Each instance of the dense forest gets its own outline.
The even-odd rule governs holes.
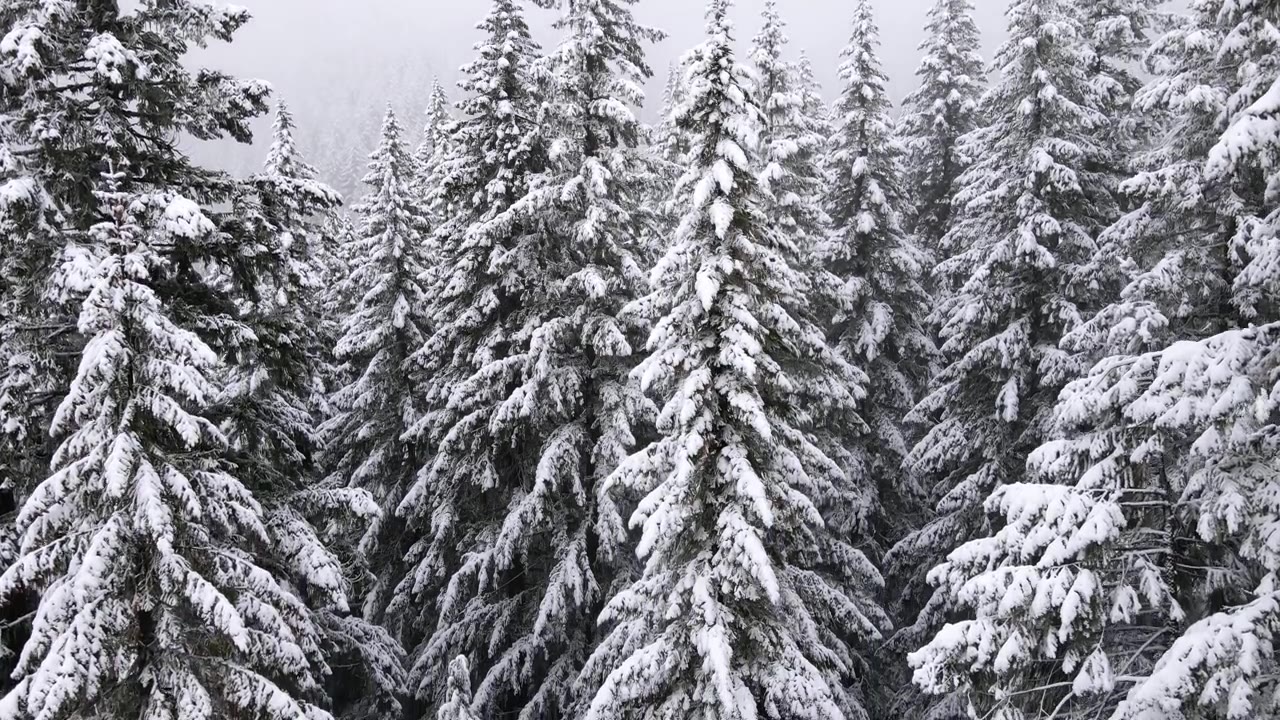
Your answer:
[[[1280,1],[1010,0],[1004,45],[982,58],[971,0],[935,0],[912,95],[891,99],[870,0],[827,3],[849,33],[835,89],[820,87],[812,61],[787,40],[784,3],[770,0],[761,19],[739,17],[729,0],[708,0],[704,41],[670,67],[657,124],[641,123],[650,47],[665,35],[634,20],[635,0],[487,0],[475,2],[482,38],[456,89],[434,84],[422,123],[386,110],[373,154],[354,161],[338,136],[320,169],[298,150],[306,134],[268,84],[196,67],[191,52],[234,39],[250,11],[188,0],[0,0],[0,720],[1250,720],[1280,716],[1280,170]],[[199,165],[186,150],[194,140],[252,143],[252,122],[273,113],[270,148],[257,171],[234,174]],[[535,38],[526,13],[557,12],[554,30]]]

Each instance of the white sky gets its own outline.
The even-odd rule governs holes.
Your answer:
[[[301,140],[316,154],[319,146],[345,142],[345,138],[329,139],[335,127],[352,126],[353,137],[376,137],[376,122],[386,101],[395,103],[409,126],[416,126],[421,108],[407,106],[424,102],[433,74],[438,74],[452,93],[459,68],[472,59],[479,34],[473,27],[488,11],[489,0],[237,0],[255,16],[230,45],[216,45],[196,55],[195,62],[220,68],[240,76],[269,80],[299,115]],[[847,42],[853,0],[779,0],[779,9],[789,26],[791,54],[806,49],[831,101],[837,90],[838,54]],[[654,119],[669,63],[702,40],[705,0],[640,0],[634,9],[640,21],[668,32],[668,39],[650,49],[649,59],[656,76],[642,117]],[[926,15],[934,0],[874,0],[882,33],[881,53],[896,104],[912,89]],[[239,172],[259,165],[261,149],[217,145],[196,151],[202,158]],[[988,58],[1003,32],[1005,0],[976,0],[978,20],[985,33]],[[736,0],[735,17],[738,41],[745,47],[758,30],[765,0]],[[545,46],[554,45],[555,37],[549,26],[558,11],[535,8],[532,0],[524,0],[537,38]],[[351,117],[365,107],[364,117]]]
[[[469,61],[478,35],[473,26],[489,8],[486,0],[237,0],[251,10],[255,18],[231,46],[211,48],[213,63],[237,74],[270,80],[290,98],[305,102],[316,98],[296,95],[321,95],[375,74],[379,67],[394,68],[399,72],[419,67],[425,83],[436,72],[451,86],[458,67]],[[807,49],[829,93],[834,86],[838,53],[847,39],[850,0],[779,0],[780,10],[789,24],[792,50]],[[883,35],[882,53],[896,100],[911,90],[925,15],[933,0],[875,0]],[[669,32],[667,41],[651,49],[651,65],[663,79],[668,62],[698,42],[702,33],[704,3],[700,0],[640,0],[635,10],[641,21]],[[1005,0],[977,0],[979,21],[989,37],[988,55],[1002,29]],[[764,0],[739,0],[735,10],[739,41],[748,41],[757,29]],[[553,16],[554,12],[532,9],[529,16],[540,31]],[[554,39],[544,31],[539,36],[548,46]]]

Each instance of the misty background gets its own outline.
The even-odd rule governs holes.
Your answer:
[[[298,139],[310,162],[346,196],[359,195],[356,181],[375,142],[383,111],[389,102],[399,113],[411,144],[416,144],[428,93],[436,75],[454,99],[461,67],[472,60],[480,34],[474,27],[490,9],[486,0],[242,0],[254,17],[230,45],[215,45],[196,55],[196,62],[241,76],[267,80],[294,111],[298,121]],[[788,24],[792,58],[803,48],[810,57],[830,103],[839,91],[837,72],[840,51],[847,42],[853,7],[847,0],[778,0],[779,10]],[[641,0],[634,8],[639,21],[667,32],[667,40],[650,48],[649,60],[654,73],[642,118],[656,122],[669,65],[703,39],[705,3],[701,0]],[[936,0],[874,0],[882,35],[881,56],[896,104],[913,90],[927,13]],[[241,175],[259,169],[268,137],[269,118],[258,125],[256,147],[222,143],[194,148],[200,159]],[[985,35],[984,56],[990,58],[1003,33],[1003,0],[977,0],[977,19]],[[765,0],[740,0],[735,6],[736,39],[744,50],[758,29]],[[558,39],[551,26],[559,10],[543,10],[527,1],[529,21],[539,42],[549,51]]]

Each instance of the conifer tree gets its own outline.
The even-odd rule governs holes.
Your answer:
[[[822,138],[830,138],[833,131],[833,115],[832,110],[823,97],[821,86],[816,77],[812,62],[805,50],[801,48],[796,68],[797,78],[799,85],[801,115],[810,128]]]
[[[528,583],[540,599],[533,634],[544,636],[553,665],[542,688],[523,709],[523,717],[535,718],[589,702],[604,675],[588,673],[575,688],[578,673],[598,640],[594,621],[617,584],[632,580],[634,560],[621,529],[623,521],[612,502],[600,505],[599,485],[635,447],[635,435],[651,423],[652,407],[627,376],[635,364],[632,350],[644,341],[635,322],[619,318],[623,306],[645,293],[651,241],[658,231],[655,214],[646,208],[645,197],[655,183],[653,166],[643,145],[643,128],[631,108],[643,106],[643,84],[653,75],[645,59],[645,45],[663,39],[663,33],[639,24],[631,11],[636,0],[565,0],[557,27],[565,37],[548,59],[547,138],[556,151],[545,171],[532,178],[530,192],[509,212],[510,220],[527,225],[541,218],[556,241],[545,250],[546,280],[526,297],[531,338],[516,395],[536,399],[529,419],[536,430],[524,451],[534,486],[515,488],[524,498],[506,518],[508,528],[525,525],[519,532],[501,532],[498,547],[513,546],[518,554],[533,555],[541,532],[559,538],[544,577]],[[484,700],[492,672],[478,692]]]
[[[901,188],[902,148],[896,140],[884,75],[877,57],[879,38],[869,1],[860,0],[855,6],[850,42],[841,54],[840,77],[843,87],[836,109],[838,120],[826,154],[833,181],[826,185],[826,206],[835,228],[818,252],[818,265],[827,275],[830,289],[823,299],[829,337],[843,358],[868,373],[867,394],[860,409],[869,431],[841,439],[849,450],[841,466],[858,477],[862,494],[839,494],[833,504],[832,519],[843,533],[865,536],[867,545],[880,555],[915,526],[922,513],[922,494],[901,466],[914,439],[903,420],[923,394],[936,351],[923,325],[928,315],[926,292],[921,283],[930,267],[925,256],[901,228],[901,215],[906,202]],[[909,676],[899,648],[890,644],[877,666],[877,703],[882,705],[904,686]]]
[[[433,466],[473,485],[471,455],[478,447],[490,457],[498,446],[507,466],[489,492],[502,512],[473,518],[459,549],[468,560],[451,572],[447,604],[468,603],[463,616],[449,626],[442,621],[431,656],[438,665],[456,652],[470,652],[481,672],[474,705],[488,712],[519,711],[521,717],[540,718],[567,712],[578,673],[595,640],[594,621],[613,578],[612,563],[629,558],[605,542],[612,539],[616,513],[597,507],[595,487],[631,449],[634,423],[647,404],[625,380],[636,332],[616,318],[625,301],[637,296],[644,281],[641,252],[651,219],[643,208],[644,174],[640,124],[627,108],[643,102],[638,89],[649,75],[641,43],[661,36],[635,23],[627,1],[573,0],[556,25],[566,33],[563,42],[546,61],[549,111],[541,124],[558,153],[541,167],[527,166],[527,192],[500,213],[471,225],[470,233],[491,233],[520,248],[525,264],[511,269],[537,281],[508,296],[523,325],[506,340],[503,355],[495,356],[461,380],[463,387],[483,386],[490,399],[467,393],[476,410],[490,417],[478,434],[472,430],[458,456],[447,440]],[[494,637],[489,623],[475,621],[497,608],[509,618],[505,636]],[[448,437],[475,422],[475,415],[458,415],[437,432]],[[475,329],[488,335],[510,332],[499,317],[497,323]],[[439,676],[421,666],[428,681]]]
[[[236,202],[236,214],[246,233],[257,241],[254,252],[237,268],[237,295],[247,307],[243,316],[253,336],[239,344],[237,361],[223,394],[223,430],[239,453],[236,465],[259,481],[261,489],[287,496],[314,470],[318,443],[313,407],[320,392],[320,342],[314,320],[316,313],[307,303],[320,290],[314,250],[319,234],[315,219],[341,202],[331,189],[315,180],[315,172],[300,156],[293,137],[295,124],[283,101],[278,106],[264,170],[246,183]]]
[[[539,52],[516,0],[495,0],[482,24],[478,58],[464,69],[459,120],[452,125],[437,195],[444,221],[436,231],[441,263],[430,290],[433,327],[414,355],[415,370],[423,379],[426,412],[407,437],[433,453],[418,458],[418,476],[397,506],[409,529],[407,568],[395,591],[393,609],[414,652],[410,690],[430,709],[443,704],[448,664],[460,654],[470,657],[482,679],[475,705],[486,713],[518,711],[544,686],[562,688],[564,668],[550,678],[546,649],[572,628],[533,626],[542,603],[547,553],[525,556],[521,523],[537,517],[506,516],[524,501],[535,502],[534,487],[521,485],[544,475],[528,462],[540,439],[532,416],[537,408],[553,409],[524,386],[536,321],[527,299],[547,282],[550,239],[543,218],[526,219],[509,211],[529,193],[532,177],[546,169],[547,147],[542,135],[540,81],[534,74]],[[547,601],[547,611],[559,612],[589,588],[583,587]],[[551,459],[545,472],[560,472],[556,457]],[[537,492],[561,491],[542,483]],[[539,538],[539,550],[547,550],[548,538]]]
[[[669,173],[674,176],[669,183],[668,192],[673,188],[680,175],[678,167],[687,149],[675,120],[676,112],[686,99],[685,77],[686,69],[683,62],[673,61],[668,68],[668,75],[664,90],[659,122],[655,135],[655,147],[662,160],[669,164]]]
[[[423,412],[423,395],[411,373],[410,359],[430,333],[428,294],[424,286],[431,261],[426,236],[426,221],[411,188],[414,166],[402,139],[402,130],[394,112],[388,107],[379,143],[371,156],[365,182],[369,190],[357,210],[362,226],[345,254],[353,264],[343,291],[358,300],[343,322],[343,332],[334,353],[348,367],[350,380],[330,398],[333,415],[320,427],[330,474],[329,485],[368,490],[384,511],[358,543],[369,574],[364,580],[364,618],[395,628],[395,618],[385,614],[403,551],[402,529],[393,512],[426,453],[407,433]]]
[[[421,141],[415,152],[415,164],[420,169],[425,168],[437,152],[443,151],[448,135],[447,125],[450,121],[450,104],[446,90],[437,76],[433,78]]]
[[[264,110],[265,85],[186,68],[181,60],[190,44],[229,39],[248,18],[246,11],[183,1],[118,10],[113,2],[71,11],[57,3],[14,2],[5,7],[5,97],[23,100],[4,127],[23,152],[8,154],[10,216],[60,267],[52,275],[36,270],[30,278],[52,283],[43,293],[83,309],[72,342],[81,367],[51,426],[61,443],[50,477],[40,484],[19,517],[20,557],[0,582],[0,594],[9,608],[25,592],[42,598],[4,708],[15,716],[76,717],[83,706],[104,713],[161,718],[176,713],[254,717],[322,717],[324,663],[319,630],[276,566],[255,561],[268,547],[266,519],[251,491],[230,470],[225,436],[211,423],[218,355],[249,332],[223,297],[225,276],[254,248],[232,215],[209,209],[233,204],[238,187],[225,177],[194,167],[169,141],[174,135],[249,140],[247,121]]]
[[[434,77],[426,111],[426,120],[420,143],[414,152],[414,189],[417,196],[430,207],[433,203],[436,186],[440,182],[439,167],[446,150],[445,145],[448,135],[448,124],[452,121],[448,96],[438,77]],[[433,225],[439,223],[439,218],[432,217]]]
[[[1016,0],[1007,12],[1009,37],[996,56],[1003,75],[983,99],[989,124],[966,137],[966,155],[976,159],[960,179],[959,214],[942,243],[961,252],[941,264],[936,272],[944,286],[958,289],[940,302],[933,318],[940,330],[945,367],[933,380],[928,395],[913,412],[911,419],[932,424],[907,458],[908,470],[921,479],[936,506],[936,516],[895,546],[886,559],[886,569],[914,623],[899,630],[901,642],[923,643],[957,605],[945,591],[929,591],[925,574],[959,544],[988,532],[983,503],[998,486],[1024,479],[1027,458],[1052,432],[1051,412],[1059,391],[1079,372],[1069,355],[1058,348],[1063,336],[1077,328],[1088,311],[1086,289],[1077,283],[1079,271],[1094,251],[1093,231],[1109,219],[1103,214],[1112,206],[1106,176],[1093,170],[1101,165],[1096,137],[1107,121],[1095,108],[1089,70],[1092,52],[1083,33],[1077,4],[1060,0]]]
[[[915,659],[919,684],[931,690],[995,686],[1011,712],[1025,704],[1117,719],[1265,717],[1275,713],[1274,643],[1280,609],[1273,544],[1261,540],[1276,530],[1275,399],[1277,312],[1271,288],[1276,287],[1276,154],[1280,149],[1275,35],[1264,28],[1278,19],[1274,8],[1213,0],[1196,3],[1189,19],[1158,42],[1149,59],[1159,74],[1135,96],[1138,109],[1170,124],[1169,144],[1141,157],[1145,170],[1123,187],[1140,204],[1108,233],[1094,266],[1121,263],[1125,289],[1100,315],[1069,338],[1069,344],[1107,353],[1089,375],[1067,386],[1056,412],[1061,437],[1031,455],[1032,482],[1008,485],[988,500],[987,510],[1003,521],[995,532],[958,548],[934,573],[942,588],[977,617],[946,627]],[[1001,649],[997,658],[982,650],[962,660],[958,656],[978,647]]]
[[[658,124],[651,131],[651,161],[655,167],[648,195],[648,205],[656,212],[656,222],[653,229],[655,235],[648,243],[653,257],[660,255],[669,239],[670,229],[678,223],[680,211],[674,204],[674,189],[684,171],[684,162],[688,149],[688,143],[675,121],[677,111],[686,98],[685,85],[685,67],[683,61],[673,61],[669,67]]]
[[[315,179],[316,171],[302,159],[295,142],[293,116],[281,101],[277,111],[264,171],[250,179],[235,206],[237,217],[257,243],[242,272],[237,294],[247,306],[243,319],[252,336],[237,348],[235,363],[221,401],[222,427],[235,452],[235,462],[265,509],[276,565],[289,575],[324,633],[326,657],[333,663],[357,668],[332,684],[333,709],[339,717],[394,717],[403,683],[403,652],[385,632],[349,611],[350,579],[346,567],[356,559],[350,547],[381,514],[376,500],[366,487],[347,487],[346,478],[321,478],[319,421],[325,378],[320,296],[320,219],[341,202],[335,192]]]
[[[612,668],[586,716],[590,718],[783,717],[865,718],[860,698],[860,642],[876,638],[885,618],[871,599],[879,590],[879,574],[863,556],[826,529],[814,499],[844,479],[840,468],[813,442],[808,428],[818,411],[801,405],[795,392],[825,399],[827,413],[842,407],[851,421],[859,374],[828,349],[807,305],[808,280],[800,270],[800,251],[791,239],[775,231],[762,211],[766,200],[757,180],[759,109],[753,102],[748,71],[734,61],[727,0],[714,0],[708,12],[708,40],[690,56],[689,99],[677,117],[691,139],[693,165],[678,188],[689,208],[668,251],[653,272],[653,294],[631,305],[631,312],[656,319],[647,357],[635,373],[647,388],[665,395],[659,426],[661,439],[624,462],[601,491],[627,489],[645,494],[630,522],[643,528],[638,552],[646,560],[644,575],[610,602],[601,619],[612,628],[590,663]]]
[[[906,150],[906,186],[909,203],[904,209],[904,228],[919,239],[924,249],[941,258],[950,254],[951,250],[940,248],[939,243],[950,227],[957,184],[969,161],[964,155],[961,138],[978,127],[980,102],[986,82],[986,68],[980,53],[981,35],[974,19],[973,0],[938,0],[929,12],[926,38],[919,48],[924,54],[916,74],[921,86],[905,99],[900,135]]]
[[[785,25],[777,11],[776,0],[768,0],[763,13],[764,25],[754,41],[750,59],[758,76],[756,100],[762,110],[762,125],[760,135],[762,161],[761,186],[770,197],[765,213],[774,221],[779,232],[789,237],[806,252],[812,252],[825,233],[829,222],[821,207],[821,196],[829,180],[825,175],[820,163],[823,146],[830,135],[823,135],[822,117],[807,115],[813,110],[812,77],[806,85],[798,65],[784,61],[783,50],[789,41],[785,34]]]
[[[318,681],[324,670],[318,631],[302,603],[268,571],[255,563],[252,542],[267,546],[269,531],[253,494],[219,462],[224,437],[203,414],[215,390],[210,378],[218,357],[197,334],[178,325],[164,303],[176,256],[214,235],[216,228],[195,203],[173,193],[134,194],[130,167],[123,161],[107,172],[97,192],[104,217],[68,255],[92,285],[80,315],[80,330],[88,338],[78,374],[54,421],[53,430],[65,438],[53,461],[53,474],[31,493],[18,519],[22,554],[0,579],[0,599],[11,600],[22,589],[39,588],[42,600],[15,676],[21,679],[2,704],[14,717],[77,717],[81,703],[99,704],[104,713],[144,717],[236,715],[251,717],[324,717]]]
[[[868,395],[860,410],[871,431],[855,441],[860,450],[844,467],[874,481],[879,493],[855,499],[862,507],[848,508],[843,530],[850,531],[874,513],[881,540],[891,543],[902,536],[900,524],[919,498],[908,486],[910,479],[900,468],[912,443],[902,420],[918,401],[927,382],[934,349],[922,325],[927,314],[926,293],[920,282],[927,269],[926,258],[901,229],[901,208],[905,203],[900,184],[902,149],[896,140],[884,75],[878,57],[879,35],[868,0],[857,0],[850,43],[842,53],[840,72],[843,88],[837,107],[838,122],[827,153],[833,176],[825,199],[835,230],[819,252],[819,264],[836,278],[829,330],[844,359],[868,373]]]

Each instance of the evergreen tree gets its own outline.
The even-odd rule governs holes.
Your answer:
[[[421,141],[414,153],[414,193],[430,206],[433,201],[436,185],[440,182],[439,165],[446,150],[445,145],[448,135],[448,125],[452,120],[450,116],[450,104],[447,94],[437,76],[433,81],[426,114],[426,120]],[[438,224],[440,218],[432,217],[433,224]]]
[[[314,250],[319,234],[313,220],[341,202],[332,190],[315,180],[315,171],[301,159],[293,137],[294,120],[286,105],[279,104],[273,128],[273,138],[263,172],[251,178],[236,201],[236,214],[246,233],[258,242],[237,270],[237,296],[246,306],[242,316],[253,336],[240,343],[236,365],[224,391],[222,428],[240,456],[236,464],[259,483],[262,491],[289,495],[314,471],[318,443],[312,410],[320,389],[320,351],[314,312],[306,303],[320,290]]]
[[[800,114],[806,124],[821,138],[830,138],[834,130],[834,120],[832,110],[823,98],[821,86],[816,77],[812,62],[805,50],[801,48],[796,68],[796,76],[799,84],[798,91],[800,95]]]
[[[224,437],[202,413],[216,390],[210,378],[218,357],[197,334],[177,324],[166,303],[176,258],[211,238],[217,229],[193,202],[171,192],[133,193],[126,188],[139,186],[126,162],[107,172],[97,193],[104,219],[66,253],[90,288],[78,324],[88,339],[77,375],[54,420],[53,430],[66,438],[54,458],[52,475],[31,493],[18,519],[22,554],[0,579],[0,599],[10,600],[23,589],[39,589],[42,599],[15,675],[21,679],[3,702],[11,717],[76,718],[86,702],[104,715],[149,717],[237,715],[249,717],[326,717],[312,702],[322,699],[318,681],[324,670],[318,631],[302,603],[253,557],[270,542],[265,520],[251,492],[220,462]]]
[[[1084,21],[1094,52],[1094,69],[1097,92],[1112,109],[1119,110],[1119,117],[1113,119],[1117,126],[1118,136],[1129,140],[1132,149],[1137,128],[1150,119],[1134,116],[1131,101],[1133,94],[1142,87],[1142,82],[1133,69],[1151,46],[1149,34],[1162,20],[1156,8],[1164,3],[1159,0],[1096,0],[1084,6]]]
[[[189,44],[228,39],[248,18],[247,12],[187,2],[147,3],[123,13],[111,2],[70,10],[57,3],[18,2],[5,7],[5,97],[16,101],[4,127],[21,152],[7,153],[7,223],[60,267],[52,274],[30,265],[32,283],[50,283],[24,297],[52,297],[67,305],[81,305],[79,333],[52,326],[44,346],[52,356],[82,354],[79,373],[51,426],[63,442],[53,462],[54,475],[40,485],[20,516],[21,555],[0,590],[10,609],[25,592],[42,598],[5,707],[15,716],[66,717],[92,706],[99,713],[164,717],[176,711],[270,717],[324,716],[319,680],[326,672],[317,627],[276,567],[251,560],[268,554],[267,521],[250,491],[228,472],[226,438],[210,423],[218,351],[250,334],[224,297],[226,279],[255,248],[233,215],[200,209],[233,205],[240,188],[225,177],[195,167],[171,145],[172,136],[248,139],[247,121],[264,110],[265,85],[187,69],[181,61]],[[99,183],[92,179],[106,156],[116,168]],[[38,370],[47,382],[58,377],[48,367]],[[57,381],[42,391],[57,400]],[[26,407],[41,410],[43,398]]]
[[[819,262],[835,279],[830,332],[844,359],[868,372],[868,394],[861,411],[871,430],[866,436],[855,441],[860,450],[843,465],[861,477],[874,478],[879,493],[849,499],[842,527],[847,533],[866,521],[878,505],[884,508],[874,519],[881,526],[878,539],[891,543],[902,536],[902,525],[919,499],[900,467],[912,443],[902,420],[921,397],[935,350],[922,325],[928,313],[926,295],[920,281],[926,271],[926,258],[902,231],[900,221],[904,200],[900,186],[902,149],[895,139],[885,78],[878,57],[879,35],[868,0],[856,2],[851,39],[841,56],[842,93],[836,109],[839,119],[828,152],[833,175],[825,198],[835,230],[819,252]]]
[[[983,111],[990,124],[965,137],[966,155],[976,159],[960,179],[959,213],[943,243],[961,252],[941,264],[936,273],[945,286],[958,289],[940,302],[933,318],[939,327],[945,366],[910,419],[932,423],[927,433],[907,457],[907,469],[921,479],[936,504],[936,516],[895,546],[886,558],[887,569],[913,625],[900,629],[899,642],[920,643],[938,630],[957,602],[943,590],[929,591],[924,576],[955,547],[988,531],[982,504],[999,485],[1021,481],[1029,453],[1051,436],[1051,410],[1060,391],[1078,372],[1069,355],[1058,348],[1062,337],[1081,325],[1088,289],[1079,283],[1080,269],[1095,249],[1092,234],[1112,205],[1105,176],[1092,170],[1101,164],[1095,138],[1107,121],[1095,108],[1089,70],[1093,54],[1084,36],[1077,5],[1063,0],[1016,0],[1007,12],[1009,37],[996,56],[1002,79],[985,95]]]
[[[988,510],[1005,521],[995,533],[962,546],[934,573],[943,590],[974,611],[976,619],[946,627],[917,658],[919,683],[933,690],[995,684],[1009,706],[1057,707],[1113,719],[1265,717],[1275,713],[1274,638],[1280,615],[1274,572],[1280,564],[1267,537],[1276,530],[1275,399],[1277,314],[1275,160],[1280,149],[1279,98],[1274,8],[1216,0],[1196,3],[1190,18],[1158,42],[1150,60],[1159,73],[1137,96],[1137,107],[1173,128],[1167,145],[1142,157],[1146,170],[1124,187],[1141,204],[1111,230],[1094,266],[1123,262],[1124,292],[1092,323],[1081,327],[1069,341],[1108,354],[1088,376],[1068,385],[1056,412],[1062,439],[1043,445],[1030,459],[1036,482],[1009,485],[987,501]],[[986,652],[959,658],[976,647],[1001,649],[997,658]]]
[[[447,93],[438,77],[434,77],[428,103],[421,141],[415,153],[415,164],[420,169],[427,167],[433,157],[443,149],[448,136],[448,125],[450,121],[450,104]]]
[[[904,227],[918,238],[926,250],[939,256],[950,255],[950,250],[938,246],[950,228],[957,183],[970,161],[964,155],[961,139],[979,126],[980,102],[986,82],[986,69],[980,52],[981,34],[974,20],[974,7],[971,0],[938,0],[929,12],[926,39],[919,48],[924,54],[916,74],[921,86],[905,99],[900,134],[906,150],[906,180],[909,203],[905,209]]]
[[[683,62],[672,62],[668,70],[668,77],[665,85],[659,123],[656,129],[654,144],[658,155],[667,165],[669,180],[667,190],[668,196],[681,175],[680,165],[687,151],[687,144],[681,134],[675,119],[677,111],[687,98],[685,83],[686,68]]]
[[[291,578],[325,634],[325,654],[332,663],[357,667],[331,686],[335,712],[341,717],[385,717],[396,714],[403,681],[403,652],[385,632],[349,612],[350,581],[345,567],[354,560],[350,547],[379,515],[379,506],[367,488],[348,487],[344,477],[319,481],[321,442],[316,414],[324,391],[325,371],[320,302],[320,219],[341,202],[335,192],[315,179],[316,171],[303,160],[294,141],[294,118],[282,102],[278,107],[264,171],[249,180],[245,193],[235,203],[237,218],[257,241],[243,271],[237,295],[248,305],[243,317],[252,337],[240,345],[223,400],[221,428],[233,446],[237,467],[252,481],[252,489],[264,507],[276,565]]]
[[[333,414],[321,426],[331,486],[366,489],[385,511],[360,540],[359,550],[368,568],[361,584],[365,592],[363,614],[366,619],[394,628],[396,618],[385,613],[403,552],[402,529],[392,510],[414,478],[425,451],[407,433],[423,412],[422,392],[411,374],[410,358],[430,333],[429,296],[424,286],[430,264],[423,212],[411,190],[413,166],[395,113],[388,107],[379,144],[371,156],[365,183],[370,189],[357,209],[362,227],[345,255],[354,263],[343,291],[357,302],[343,323],[343,333],[335,349],[336,358],[348,366],[350,379],[330,400]]]
[[[813,88],[802,81],[800,67],[783,59],[783,49],[789,41],[785,34],[785,25],[777,11],[776,0],[768,0],[763,13],[764,25],[754,41],[750,57],[757,75],[756,100],[762,110],[762,125],[760,131],[761,161],[764,166],[760,181],[770,200],[765,209],[780,233],[793,239],[797,246],[811,253],[825,234],[829,221],[821,206],[821,196],[829,181],[820,164],[823,145],[831,135],[825,135],[821,118],[807,115],[805,111],[812,110],[812,98],[807,95]]]
[[[667,398],[659,420],[660,440],[625,461],[601,490],[627,489],[647,494],[630,521],[643,529],[638,551],[646,560],[643,577],[611,600],[601,619],[613,627],[591,661],[612,668],[586,716],[590,718],[784,717],[865,718],[857,680],[862,670],[860,643],[877,637],[885,617],[871,599],[879,590],[879,575],[866,558],[825,528],[814,499],[846,478],[808,434],[815,414],[795,393],[824,399],[826,415],[841,407],[851,420],[859,374],[828,349],[806,303],[809,281],[799,270],[801,251],[791,239],[775,231],[762,211],[766,200],[757,180],[759,109],[753,102],[748,71],[734,61],[727,0],[710,4],[707,41],[690,56],[689,95],[678,121],[691,138],[693,165],[678,187],[690,207],[669,250],[653,272],[654,293],[630,306],[630,312],[657,320],[649,342],[650,354],[634,375]]]
[[[654,169],[648,194],[648,205],[656,212],[656,222],[653,227],[654,236],[648,242],[651,257],[656,257],[663,252],[670,236],[670,230],[678,223],[681,210],[675,205],[674,190],[684,170],[684,162],[688,149],[687,139],[678,128],[675,118],[679,107],[686,101],[685,82],[685,67],[682,60],[669,65],[667,82],[665,86],[658,125],[650,131],[651,143],[650,156]]]
[[[529,194],[511,209],[512,218],[525,224],[544,218],[555,238],[543,261],[548,274],[538,293],[529,295],[531,339],[517,396],[537,397],[529,467],[537,469],[533,487],[517,490],[527,496],[506,520],[511,528],[534,516],[543,520],[516,533],[501,533],[498,547],[508,542],[528,556],[537,548],[539,531],[559,538],[545,577],[534,585],[542,595],[533,633],[547,636],[554,665],[543,688],[523,710],[524,718],[544,717],[557,707],[571,713],[588,703],[605,676],[599,667],[587,670],[577,687],[570,686],[598,641],[595,622],[607,598],[634,578],[635,570],[622,519],[611,497],[601,504],[600,485],[634,448],[636,434],[652,423],[653,407],[627,375],[635,364],[632,348],[644,342],[636,322],[620,318],[623,306],[646,293],[650,244],[659,231],[654,213],[646,208],[645,196],[656,185],[655,170],[644,146],[643,127],[631,109],[643,106],[643,84],[653,75],[645,59],[644,44],[660,41],[664,34],[636,23],[631,7],[637,0],[567,0],[557,26],[565,37],[549,58],[548,139],[556,151],[545,171],[533,178]]]
[[[452,571],[446,603],[467,606],[456,621],[441,627],[431,653],[437,671],[422,670],[427,679],[438,677],[439,665],[457,652],[469,652],[482,672],[474,706],[487,712],[518,711],[523,718],[558,716],[574,703],[573,684],[595,641],[594,621],[612,581],[613,564],[628,557],[609,545],[618,521],[612,508],[597,508],[595,487],[631,450],[633,425],[647,404],[625,380],[635,332],[616,318],[626,300],[636,297],[644,281],[641,253],[650,218],[643,208],[644,174],[640,125],[628,108],[643,102],[638,89],[649,75],[641,43],[661,36],[635,23],[627,1],[573,0],[557,24],[566,37],[544,64],[549,75],[547,113],[541,124],[558,153],[542,167],[529,167],[526,193],[499,214],[473,224],[470,232],[493,233],[519,247],[526,265],[511,268],[538,280],[508,297],[521,322],[498,354],[462,379],[462,387],[484,386],[486,397],[466,391],[475,413],[455,416],[437,432],[447,438],[472,425],[480,412],[491,418],[455,450],[446,439],[432,470],[464,475],[456,483],[464,492],[473,492],[476,445],[490,458],[496,446],[506,467],[489,493],[502,512],[473,517],[458,549],[467,560]],[[507,617],[505,634],[497,637],[483,615],[499,610]],[[480,333],[510,333],[500,317]]]
[[[828,278],[829,291],[823,299],[829,335],[842,358],[868,372],[867,393],[860,410],[870,430],[842,440],[850,452],[840,465],[860,481],[835,499],[832,519],[843,533],[863,535],[878,555],[915,527],[921,515],[923,495],[901,465],[914,441],[903,420],[923,394],[936,351],[923,325],[928,314],[926,290],[920,285],[928,266],[926,258],[901,229],[901,215],[905,202],[901,188],[902,149],[895,137],[885,78],[877,56],[879,40],[870,2],[860,0],[855,6],[851,39],[841,55],[840,77],[843,87],[836,109],[838,121],[827,152],[833,180],[825,186],[827,208],[835,229],[819,249],[818,261]],[[908,676],[901,649],[891,644],[877,669],[879,696],[891,696],[902,689]]]
[[[516,0],[495,0],[482,24],[478,58],[464,69],[459,120],[452,125],[437,196],[445,222],[436,230],[441,262],[430,289],[433,330],[420,344],[413,362],[424,384],[426,412],[407,437],[435,454],[419,457],[417,478],[397,506],[409,529],[407,568],[396,589],[393,608],[414,651],[410,689],[430,708],[444,703],[446,668],[458,654],[472,658],[483,679],[475,705],[486,713],[518,711],[543,687],[562,688],[564,668],[555,677],[546,674],[555,658],[547,654],[573,628],[533,626],[544,598],[547,552],[528,557],[521,550],[529,540],[522,531],[540,518],[509,513],[544,496],[533,496],[534,483],[561,469],[553,458],[542,472],[528,462],[539,441],[534,410],[553,407],[524,384],[537,321],[527,301],[548,281],[546,258],[550,243],[544,220],[511,214],[512,207],[529,193],[532,176],[546,169],[547,155],[535,67],[539,52]],[[547,612],[559,612],[589,589],[583,587],[547,601]],[[547,550],[551,537],[538,537],[538,550]],[[562,490],[539,482],[539,494]]]

